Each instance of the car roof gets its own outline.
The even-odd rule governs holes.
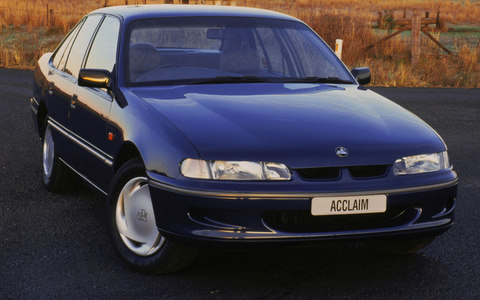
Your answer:
[[[262,9],[242,7],[230,6],[204,5],[182,5],[158,4],[156,5],[138,5],[116,6],[109,7],[98,9],[90,13],[105,13],[119,16],[129,21],[140,19],[166,17],[182,17],[207,16],[240,17],[251,17],[288,20],[295,21],[299,21],[298,19],[284,14],[268,10]]]

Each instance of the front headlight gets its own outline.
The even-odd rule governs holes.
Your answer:
[[[393,166],[393,171],[395,175],[417,174],[422,173],[433,172],[442,170],[446,169],[450,167],[447,151],[443,151],[445,152],[418,155],[405,157],[396,160]]]
[[[237,161],[207,161],[196,159],[185,159],[180,166],[180,170],[183,176],[190,178],[203,179],[226,180],[290,180],[291,176],[290,171],[284,164],[261,162]]]

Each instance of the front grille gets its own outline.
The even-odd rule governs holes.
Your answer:
[[[385,176],[388,170],[389,165],[372,165],[370,166],[360,166],[348,167],[349,171],[352,176],[352,177],[361,179],[364,178],[374,178],[381,177]]]
[[[296,170],[300,176],[304,179],[311,180],[335,180],[340,178],[341,176],[341,168],[335,167],[329,167],[325,168],[312,168],[298,169]]]
[[[416,217],[417,213],[415,209],[400,206],[395,208],[390,208],[384,213],[365,214],[353,215],[319,216],[313,216],[310,211],[270,211],[263,214],[263,220],[271,228],[284,232],[302,233],[309,232],[330,232],[356,230],[361,230],[377,228],[381,228],[399,226],[409,222]]]
[[[367,166],[353,166],[341,168],[342,167],[332,167],[314,168],[310,168],[296,169],[297,172],[302,179],[307,180],[337,180],[341,178],[343,170],[348,169],[349,172],[354,179],[366,179],[384,177],[388,173],[389,165],[369,165]]]

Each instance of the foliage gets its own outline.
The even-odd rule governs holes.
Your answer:
[[[385,10],[383,13],[379,11],[378,15],[376,27],[380,29],[384,29],[393,30],[395,27],[395,18],[394,11],[392,10]]]

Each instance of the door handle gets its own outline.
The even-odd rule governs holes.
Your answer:
[[[70,106],[73,110],[74,109],[76,108],[76,104],[78,100],[78,97],[75,93],[72,97]]]
[[[52,82],[48,84],[48,93],[49,95],[53,95],[54,83]]]

